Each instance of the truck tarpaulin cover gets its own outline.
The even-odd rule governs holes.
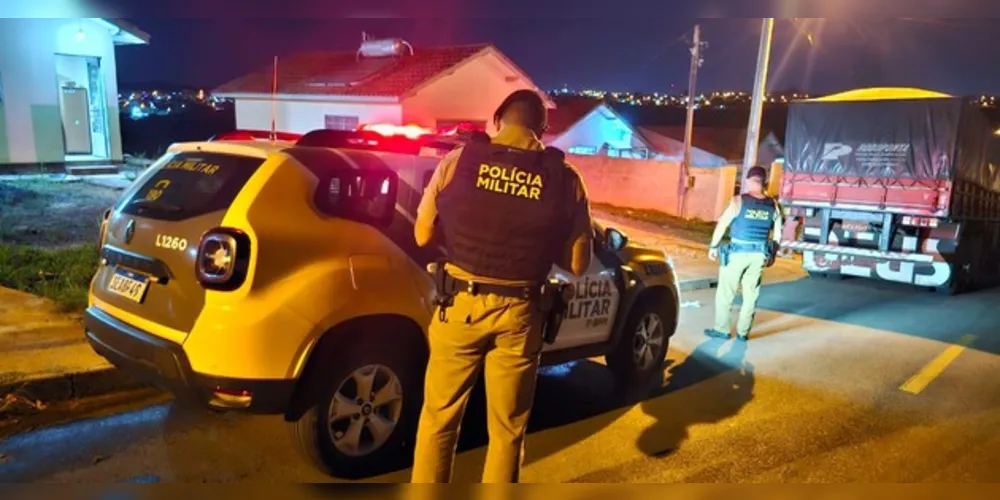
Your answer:
[[[989,189],[1000,190],[996,168],[990,168],[994,139],[990,127],[979,111],[959,98],[935,98],[927,99],[838,102],[797,102],[790,106],[786,145],[788,160],[785,170],[789,172],[853,177],[940,180],[959,178],[973,182]]]

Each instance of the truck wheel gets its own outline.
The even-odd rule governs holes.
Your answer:
[[[839,281],[846,280],[848,277],[838,272],[830,273],[831,272],[811,271],[807,271],[808,275],[811,279],[824,279],[828,280]]]
[[[671,336],[677,323],[676,312],[672,312],[648,299],[640,302],[633,308],[625,325],[622,337],[613,351],[607,354],[606,359],[607,365],[621,384],[626,387],[641,387],[662,371]]]
[[[403,347],[397,337],[391,341],[380,335],[371,335],[361,344],[345,349],[330,361],[326,388],[320,400],[296,422],[289,422],[288,428],[294,444],[302,456],[313,465],[330,476],[349,479],[366,478],[407,467],[412,459],[411,450],[422,403],[426,359],[417,354],[421,349]]]
[[[952,278],[948,284],[933,289],[939,294],[945,296],[954,296],[964,293],[969,287],[970,277],[965,265],[952,265]]]

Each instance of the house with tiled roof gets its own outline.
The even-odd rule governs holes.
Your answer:
[[[667,161],[682,161],[684,156],[684,126],[646,126],[634,123],[608,103],[598,100],[574,98],[569,100],[559,99],[555,110],[550,112],[550,127],[545,139],[546,143],[572,154]],[[746,129],[736,128],[697,126],[693,129],[691,165],[697,167],[716,167],[742,163],[746,138]],[[760,161],[768,163],[783,155],[780,143],[772,133],[765,131],[759,152]]]
[[[552,114],[556,117],[557,128],[550,128],[546,138],[546,143],[572,154],[606,156],[639,159],[652,159],[655,154],[651,144],[622,116],[608,103],[601,101],[593,101],[588,105],[584,102],[568,102],[564,111],[564,105],[561,100]]]
[[[303,133],[318,129],[352,130],[366,124],[416,125],[436,129],[464,122],[478,125],[493,132],[492,116],[497,106],[512,92],[519,89],[539,89],[518,66],[491,44],[436,47],[413,47],[403,40],[386,40],[365,40],[360,50],[299,53],[223,84],[212,93],[217,97],[234,99],[237,129],[271,130],[273,116],[277,131]]]

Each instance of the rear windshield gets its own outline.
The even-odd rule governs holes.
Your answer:
[[[132,215],[163,220],[181,220],[227,209],[249,179],[264,162],[259,158],[215,153],[187,152],[175,154],[166,160],[150,178],[143,183],[133,196],[124,201],[123,213]]]

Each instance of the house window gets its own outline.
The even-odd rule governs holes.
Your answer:
[[[581,146],[573,146],[568,149],[568,154],[585,155],[597,155],[597,147]]]
[[[607,153],[608,157],[616,158],[639,159],[649,159],[649,150],[645,148],[608,148]]]
[[[325,124],[324,128],[330,130],[352,131],[357,129],[359,125],[359,117],[355,116],[329,115],[325,115]]]

